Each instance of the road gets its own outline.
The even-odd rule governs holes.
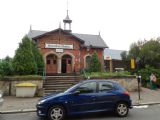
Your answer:
[[[139,107],[137,108],[133,108],[130,112],[128,116],[129,117],[121,118],[115,117],[114,114],[110,113],[106,113],[87,115],[84,116],[84,115],[80,117],[81,116],[77,117],[71,117],[66,119],[69,120],[159,120],[160,118],[160,105],[156,105],[152,106],[144,106],[140,108]],[[1,114],[0,116],[0,120],[41,120],[37,117],[36,113],[32,112],[28,113],[24,113],[10,114]]]

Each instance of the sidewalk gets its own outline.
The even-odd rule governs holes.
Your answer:
[[[131,100],[132,98],[133,105],[144,104],[153,104],[160,103],[160,89],[154,90],[153,90],[146,88],[142,88],[142,91],[140,93],[140,99],[139,101],[138,92],[130,92]]]
[[[17,98],[14,96],[7,96],[5,97],[4,98],[4,103],[1,110],[2,112],[23,111],[34,111],[36,110],[36,106],[37,102],[40,98],[36,97],[32,98]],[[133,105],[146,104],[151,104],[160,103],[160,89],[158,90],[151,90],[146,88],[142,88],[141,94],[141,98],[142,99],[138,100],[138,92],[130,92],[131,97],[133,102]]]

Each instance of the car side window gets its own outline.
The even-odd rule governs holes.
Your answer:
[[[84,84],[83,84],[76,89],[78,91],[80,91],[80,93],[95,93],[96,91],[96,82],[89,82]]]
[[[108,82],[99,82],[99,92],[107,92],[114,89],[113,84],[114,83]]]

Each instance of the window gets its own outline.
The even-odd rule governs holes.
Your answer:
[[[92,93],[96,92],[96,82],[90,82],[86,83],[82,85],[77,88],[77,91],[80,91],[80,93]]]
[[[110,82],[99,82],[99,92],[106,92],[114,89],[113,84]]]
[[[47,60],[47,64],[50,64],[50,60]]]
[[[91,62],[91,56],[87,56],[86,59],[86,68],[89,68],[89,66]]]

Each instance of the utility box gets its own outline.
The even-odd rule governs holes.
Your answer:
[[[36,87],[38,87],[34,84],[30,83],[19,83],[21,84],[16,84],[16,97],[34,97],[36,91]]]

